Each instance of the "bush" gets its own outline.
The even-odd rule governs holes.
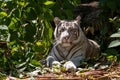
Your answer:
[[[53,28],[51,24],[54,17],[54,16],[58,16],[58,17],[71,19],[73,18],[72,9],[79,4],[80,1],[78,0],[73,0],[75,1],[69,0],[45,0],[3,0],[5,1],[0,1],[0,58],[1,56],[0,63],[0,70],[2,73],[11,74],[15,76],[16,76],[17,73],[19,73],[17,76],[24,71],[30,71],[34,69],[36,68],[34,67],[42,67],[42,66],[39,62],[39,60],[41,60],[45,58],[49,51],[51,44],[53,40]]]
[[[120,1],[118,0],[112,1],[114,0],[100,0],[100,6],[102,10],[102,12],[100,16],[102,21],[102,27],[101,34],[102,32],[101,36],[102,36],[101,40],[100,44],[101,43],[102,52],[107,54],[108,56],[112,56],[110,55],[117,57],[117,61],[118,60],[120,59],[120,55],[119,52],[120,54],[119,45],[119,35],[120,37],[119,32],[120,22],[120,18],[119,14],[120,16],[120,12],[119,8],[120,10],[120,5],[118,4]],[[115,37],[114,39],[110,37]]]

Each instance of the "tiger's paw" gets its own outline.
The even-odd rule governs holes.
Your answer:
[[[61,66],[61,63],[58,61],[53,61],[52,66]]]
[[[72,61],[67,61],[63,66],[66,70],[67,71],[73,72],[76,71],[77,68]]]

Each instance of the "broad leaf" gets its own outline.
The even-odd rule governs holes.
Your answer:
[[[109,46],[109,48],[114,47],[120,46],[120,40],[115,40],[111,42]]]
[[[18,64],[17,63],[16,68],[18,68],[22,67],[26,65],[26,62],[22,62],[24,63]]]
[[[41,66],[40,62],[36,60],[31,60],[31,64],[35,66]]]
[[[8,30],[8,27],[5,25],[0,25],[0,30]]]
[[[56,3],[52,1],[51,1],[47,1],[43,4],[46,5],[52,5]]]
[[[120,32],[116,33],[115,33],[110,36],[111,37],[120,37]]]
[[[0,12],[0,16],[2,17],[6,17],[7,15],[7,13],[5,12]]]
[[[18,72],[23,72],[27,67],[26,66],[24,67],[19,69]]]

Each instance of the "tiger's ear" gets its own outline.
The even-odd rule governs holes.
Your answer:
[[[77,15],[76,20],[79,25],[81,21],[80,22],[81,18],[82,17],[78,16]]]
[[[61,20],[57,17],[55,17],[54,20],[55,25],[59,25],[58,24]]]

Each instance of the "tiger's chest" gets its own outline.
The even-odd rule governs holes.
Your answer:
[[[54,47],[54,52],[55,56],[59,56],[55,58],[57,59],[56,60],[60,61],[64,60],[68,60],[66,61],[73,59],[78,56],[82,56],[81,57],[83,56],[84,58],[85,54],[85,50],[79,45],[81,44],[76,44],[78,45],[71,46],[71,47],[66,49],[60,46],[58,46]],[[84,45],[83,46],[84,48]]]

